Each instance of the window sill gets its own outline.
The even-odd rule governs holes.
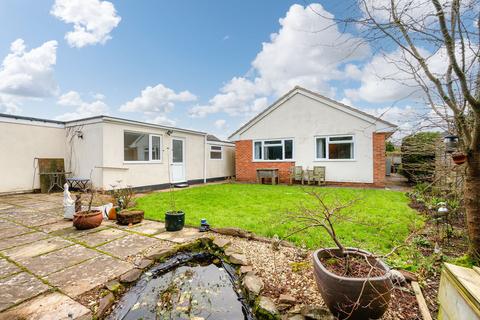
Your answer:
[[[357,160],[355,159],[315,159],[314,162],[354,162]]]
[[[283,162],[295,162],[295,160],[294,159],[291,159],[287,160],[252,160],[252,162],[257,163],[257,162],[259,163],[276,162],[282,163]]]
[[[135,164],[163,164],[163,161],[159,160],[157,161],[123,161],[123,164],[128,164],[126,165]]]

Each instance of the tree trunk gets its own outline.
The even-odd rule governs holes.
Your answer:
[[[476,146],[468,155],[465,185],[465,194],[464,192],[465,201],[467,225],[470,247],[470,255],[479,262],[480,260],[480,146]]]

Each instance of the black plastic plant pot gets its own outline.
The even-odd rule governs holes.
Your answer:
[[[185,221],[185,213],[182,211],[169,211],[171,212],[166,212],[165,217],[165,227],[167,231],[178,231],[183,229]]]

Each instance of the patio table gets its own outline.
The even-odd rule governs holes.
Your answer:
[[[49,176],[49,188],[47,192],[50,193],[51,190],[56,186],[57,186],[61,189],[64,190],[62,184],[62,178],[65,178],[65,175],[70,174],[72,173],[70,172],[63,172],[57,171],[59,172],[43,172],[39,174]]]
[[[271,184],[274,185],[278,183],[279,177],[278,171],[280,171],[276,168],[258,168],[257,170],[256,168],[257,183],[263,183],[263,178],[267,178],[271,179]]]

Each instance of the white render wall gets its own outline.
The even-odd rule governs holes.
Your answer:
[[[35,171],[35,165],[34,158],[65,158],[65,131],[61,125],[48,125],[41,123],[37,123],[30,121],[25,121],[26,124],[6,122],[0,118],[0,193],[31,191],[40,187],[38,167]]]
[[[275,139],[282,138],[294,138],[294,158],[295,164],[305,167],[326,166],[326,181],[373,183],[373,147],[372,134],[377,129],[376,125],[345,112],[326,105],[305,95],[299,93],[294,95],[269,114],[238,136],[238,140]],[[324,135],[354,135],[355,143],[355,160],[333,160],[315,161],[315,137]]]
[[[216,178],[231,177],[235,175],[235,146],[233,145],[221,143],[217,143],[213,141],[209,141],[207,144],[207,178]],[[222,160],[214,159],[210,159],[210,147],[211,145],[223,147],[223,156]]]

